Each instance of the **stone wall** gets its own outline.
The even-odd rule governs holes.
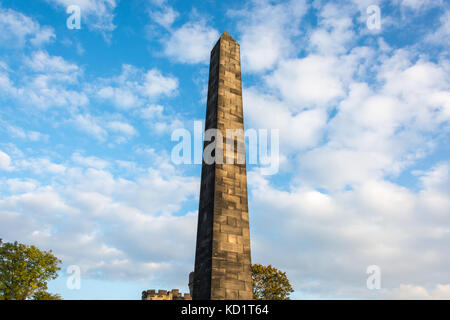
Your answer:
[[[178,289],[172,289],[171,291],[163,290],[158,290],[156,293],[156,290],[147,290],[142,292],[142,300],[192,300],[191,295],[186,293],[184,295],[180,293]]]

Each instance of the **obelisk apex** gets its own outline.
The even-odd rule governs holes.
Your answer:
[[[240,55],[240,45],[225,31],[214,47],[211,53],[205,128],[204,157],[202,167],[201,184],[199,208],[193,292],[193,299],[252,299],[251,257],[250,248],[249,222],[244,142],[244,134]],[[206,147],[211,143],[215,144],[215,154],[216,158],[213,163],[205,162]],[[222,139],[207,139],[206,131],[210,129],[217,129],[221,134]],[[231,129],[239,133],[229,140],[226,132]],[[237,161],[244,154],[244,161]],[[233,159],[230,164],[225,158]],[[223,159],[217,159],[223,153]]]

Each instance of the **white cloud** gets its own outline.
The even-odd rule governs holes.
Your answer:
[[[106,138],[108,134],[106,130],[99,124],[99,120],[89,114],[78,114],[73,117],[73,121],[79,129],[91,135],[100,141],[104,141]]]
[[[443,4],[443,0],[398,0],[395,2],[400,2],[400,6],[411,9],[416,11],[420,10],[427,9],[437,6],[439,6]]]
[[[401,284],[399,287],[392,290],[392,299],[408,300],[411,299],[415,300],[420,299],[430,299],[431,297],[426,288],[420,286],[408,285]]]
[[[237,19],[240,33],[240,40],[243,69],[252,72],[259,72],[271,69],[280,59],[288,57],[299,50],[298,46],[293,42],[291,38],[300,34],[299,24],[303,16],[307,10],[307,5],[305,1],[290,1],[283,3],[273,4],[267,1],[252,1],[248,7],[240,11],[229,11],[228,15]]]
[[[293,186],[287,191],[275,187],[254,172],[249,172],[250,210],[259,214],[250,214],[254,257],[258,257],[258,262],[267,264],[276,261],[279,267],[284,270],[293,281],[294,288],[304,287],[306,283],[319,282],[318,286],[305,286],[306,292],[312,292],[322,297],[348,297],[354,296],[370,298],[374,293],[366,288],[366,267],[374,264],[380,266],[383,291],[378,292],[377,297],[389,298],[391,290],[405,283],[415,282],[421,285],[431,283],[449,283],[450,279],[446,271],[450,266],[450,261],[444,254],[450,235],[448,215],[439,215],[427,206],[423,193],[441,196],[441,191],[425,188],[417,193],[390,182],[376,179],[367,179],[351,190],[333,191],[326,193],[320,192],[307,185],[297,187]],[[437,175],[441,171],[440,180],[448,183],[450,176],[438,168],[431,168],[425,175]],[[450,210],[450,201],[436,203],[440,213]]]
[[[130,65],[122,65],[122,73],[118,76],[108,79],[99,79],[100,84],[94,86],[91,91],[95,92],[99,98],[110,101],[117,107],[123,109],[127,109],[136,107],[140,107],[144,104],[155,100],[161,96],[170,96],[176,93],[178,86],[178,79],[169,75],[165,77],[158,69],[152,69],[144,71]]]
[[[385,30],[366,39],[364,20],[366,5],[381,3],[363,0],[343,5],[329,3],[320,8],[320,1],[314,1],[311,16],[318,12],[317,27],[309,30],[309,20],[299,27],[308,6],[303,2],[254,1],[242,10],[228,13],[239,25],[244,72],[254,72],[243,96],[246,128],[280,128],[282,175],[266,178],[249,171],[250,210],[253,258],[254,262],[271,263],[286,271],[297,292],[323,297],[415,297],[428,299],[448,296],[450,259],[445,253],[450,239],[449,219],[450,201],[449,164],[441,147],[446,141],[450,117],[449,62],[444,55],[429,58],[415,46],[393,50],[383,39]],[[0,208],[0,231],[4,237],[54,250],[66,264],[80,264],[90,277],[117,279],[148,279],[153,276],[174,278],[191,270],[195,241],[196,206],[199,179],[177,171],[170,163],[168,152],[153,146],[131,146],[137,156],[144,160],[138,163],[131,152],[110,162],[86,151],[69,152],[70,159],[62,163],[43,156],[26,157],[5,144],[8,154],[0,152],[0,168],[11,171],[2,181]],[[147,122],[153,133],[165,133],[177,127],[184,127],[182,118],[169,113],[170,108],[157,99],[176,94],[179,80],[160,69],[141,69],[125,64],[120,74],[86,83],[82,68],[71,62],[38,49],[24,60],[27,74],[0,61],[0,88],[3,97],[22,98],[27,106],[63,106],[69,109],[70,122],[99,141],[126,141],[137,135],[137,120]],[[175,25],[177,12],[161,1],[155,0],[162,7],[151,14],[154,21],[164,27],[173,41],[162,43],[165,53],[175,61],[186,63],[206,63],[219,33],[202,18]],[[26,28],[28,21],[14,14],[23,29],[17,28],[17,39],[32,46],[51,38],[51,32],[42,32],[42,41]],[[375,264],[382,269],[382,290],[377,293],[366,289],[366,267]],[[32,140],[41,138],[38,133],[10,125],[3,125],[4,131],[15,137]],[[445,12],[436,36],[426,36],[429,45],[444,43],[448,33]],[[123,115],[106,113],[110,104],[132,115],[132,122]],[[90,101],[103,102],[101,113],[86,107]],[[418,163],[433,151],[440,162],[429,164],[434,158]],[[36,175],[40,178],[8,177],[15,173]],[[84,1],[86,8],[93,5],[94,1]],[[417,5],[416,1],[405,1],[405,5]],[[382,11],[383,27],[388,20]],[[408,172],[413,165],[422,169]],[[112,26],[113,10],[108,10]]]
[[[151,97],[159,95],[170,95],[176,90],[178,86],[178,82],[176,78],[170,77],[164,77],[159,70],[155,69],[150,69],[152,70],[147,71],[145,75],[145,81],[143,85],[143,92],[145,96]]]
[[[157,118],[159,118],[163,116],[164,106],[160,105],[149,105],[144,108],[143,107],[140,111],[141,116],[145,119],[151,120]]]
[[[157,6],[162,6],[166,4],[167,2],[167,0],[150,0],[150,2]]]
[[[441,45],[445,46],[446,44],[450,43],[450,10],[446,10],[442,15],[440,18],[441,26],[436,30],[434,30],[428,34],[425,38],[425,40],[433,44],[437,45]]]
[[[428,217],[445,224],[448,214],[447,207],[450,207],[450,200],[449,196],[450,190],[450,180],[446,178],[449,176],[449,163],[439,163],[433,167],[433,169],[427,172],[421,171],[415,171],[412,173],[418,176],[423,188],[419,194],[423,211],[430,213]]]
[[[108,123],[107,126],[111,131],[121,133],[129,137],[131,137],[137,134],[137,132],[134,127],[127,123],[118,121],[112,121]]]
[[[109,166],[110,164],[106,161],[96,157],[90,156],[92,157],[86,157],[79,153],[80,152],[76,152],[74,153],[73,153],[71,158],[73,162],[79,165],[90,167],[98,169],[103,169]]]
[[[10,179],[6,180],[6,185],[7,183],[10,192],[14,194],[16,193],[20,193],[29,192],[34,190],[39,186],[39,182],[36,181],[32,179],[27,179],[21,180],[23,179],[12,178],[14,179]]]
[[[161,105],[152,104],[145,107],[139,110],[139,114],[146,122],[147,126],[151,128],[155,133],[160,134],[169,133],[176,129],[185,127],[185,123],[175,114],[167,115],[169,114],[164,113],[165,108]]]
[[[280,135],[281,151],[290,153],[308,148],[316,145],[322,138],[326,123],[327,115],[324,110],[314,109],[293,113],[289,110],[291,109],[289,104],[270,95],[265,94],[258,91],[254,88],[244,90],[243,97],[245,108],[244,110],[248,128],[263,129],[280,129]]]
[[[157,23],[167,29],[169,29],[172,25],[178,16],[180,14],[171,7],[169,7],[165,6],[162,10],[156,11],[151,11],[150,13],[150,17]]]
[[[434,290],[433,290],[431,296],[432,294],[433,299],[444,300],[450,300],[450,284],[438,284]]]
[[[19,90],[15,88],[13,83],[9,76],[9,72],[10,71],[5,68],[2,72],[0,69],[0,90],[6,94],[7,95],[9,95],[16,96]]]
[[[13,167],[11,165],[11,159],[9,155],[4,152],[0,150],[0,170],[8,171],[12,171],[13,169]]]
[[[399,287],[392,290],[391,299],[412,300],[431,300],[429,299],[438,300],[450,300],[450,284],[437,284],[433,290],[428,290],[422,286],[407,284],[401,284]]]
[[[105,142],[107,138],[111,136],[115,137],[115,143],[119,144],[126,142],[131,138],[138,134],[135,128],[131,125],[123,121],[115,120],[108,120],[109,116],[94,116],[88,113],[83,114],[74,114],[71,120],[79,130],[83,131],[94,137],[96,139],[101,142]]]
[[[283,57],[274,65],[261,70],[274,69],[243,93],[247,127],[280,127],[281,151],[285,156],[298,159],[283,167],[293,176],[279,189],[254,173],[249,173],[250,208],[253,254],[262,263],[271,263],[275,260],[294,282],[294,287],[303,294],[324,298],[348,297],[389,298],[393,289],[405,283],[415,283],[426,289],[429,284],[449,283],[448,270],[450,260],[442,253],[450,236],[448,213],[450,209],[448,163],[442,163],[423,171],[414,172],[421,188],[418,192],[392,182],[420,159],[437,150],[448,132],[449,110],[448,61],[443,58],[433,62],[413,48],[394,50],[381,41],[370,47],[354,47],[359,38],[352,21],[356,5],[351,8],[329,4],[319,9],[318,27],[309,34],[309,41],[305,41],[306,52],[303,58]],[[366,267],[375,264],[382,268],[382,290],[375,294],[366,288]],[[424,289],[431,298],[434,292]]]
[[[416,172],[416,174],[421,176],[420,179],[424,187],[431,190],[435,191],[439,191],[445,193],[450,192],[450,187],[449,180],[445,179],[445,177],[449,176],[450,171],[450,167],[448,163],[440,163],[435,166],[433,170],[428,172]]]
[[[72,80],[73,75],[64,75],[62,80],[58,75],[38,74],[32,78],[22,87],[19,90],[25,94],[22,98],[24,104],[26,100],[28,106],[35,106],[44,110],[53,107],[70,107],[83,106],[88,104],[89,100],[85,93],[70,89],[70,86],[63,80]]]
[[[103,99],[107,99],[111,100],[114,104],[120,108],[125,108],[123,109],[131,108],[135,107],[140,104],[139,98],[133,94],[133,92],[129,90],[118,87],[119,88],[114,88],[110,86],[101,88],[98,92],[98,96]]]
[[[298,104],[300,108],[309,107],[316,104],[323,105],[331,101],[344,95],[344,86],[341,77],[342,71],[340,67],[340,61],[334,57],[327,57],[314,55],[310,55],[302,59],[288,60],[281,62],[278,68],[268,77],[267,81],[270,86],[279,90],[283,98],[291,102]]]
[[[30,192],[19,195],[13,195],[0,200],[0,205],[3,209],[16,208],[15,210],[29,212],[33,210],[37,216],[43,216],[43,218],[51,221],[64,212],[72,211],[64,202],[64,200],[50,187],[41,187],[34,192]]]
[[[53,163],[50,159],[46,158],[29,158],[27,159],[23,159],[19,161],[17,167],[23,170],[23,169],[30,170],[36,174],[42,175],[45,174],[63,174],[66,170],[66,166],[62,164]]]
[[[219,39],[219,34],[217,30],[207,25],[204,20],[200,19],[199,21],[190,21],[181,26],[180,28],[172,30],[169,39],[164,39],[164,54],[178,62],[191,64],[202,63],[209,63],[210,52],[214,44]]]
[[[79,265],[87,277],[114,279],[150,279],[156,275],[172,274],[180,272],[180,267],[173,268],[173,261],[183,262],[183,266],[192,264],[192,254],[195,244],[196,215],[183,209],[182,204],[198,193],[199,186],[196,178],[180,176],[176,171],[166,169],[167,165],[162,162],[160,168],[155,164],[131,180],[113,176],[111,172],[99,168],[108,166],[103,160],[75,153],[72,157],[73,162],[88,168],[71,167],[63,171],[54,172],[54,178],[46,185],[39,186],[16,180],[9,180],[12,190],[22,193],[3,197],[0,201],[0,229],[4,240],[17,240],[24,243],[34,244],[44,249],[52,249],[55,253],[66,265],[73,264]],[[177,216],[173,215],[181,209],[183,215]]]
[[[310,182],[326,188],[339,188],[370,179],[399,174],[418,159],[422,158],[434,150],[437,141],[426,138],[427,134],[438,132],[449,119],[449,99],[448,76],[443,66],[421,60],[411,63],[401,50],[380,62],[378,69],[379,88],[374,91],[365,83],[350,83],[347,97],[340,101],[336,110],[336,115],[328,122],[326,134],[327,143],[299,157],[300,171],[307,176]]]
[[[71,5],[76,5],[80,7],[81,11],[81,22],[82,20],[81,29],[85,23],[89,29],[101,32],[107,40],[111,36],[110,34],[116,27],[113,21],[114,19],[114,11],[117,6],[118,1],[114,0],[47,0],[48,2],[53,3],[65,10]]]
[[[2,125],[4,130],[11,136],[15,138],[27,139],[27,140],[35,142],[40,141],[48,141],[49,136],[45,134],[36,131],[30,130],[25,130],[21,127],[15,126],[9,124],[4,121],[0,120],[0,122]]]
[[[37,47],[49,42],[56,38],[53,28],[47,26],[41,27],[40,24],[31,18],[19,12],[9,9],[0,8],[0,44],[5,48],[21,48],[28,43]]]
[[[341,3],[328,3],[320,9],[318,20],[318,27],[311,32],[308,45],[314,51],[324,55],[341,54],[346,52],[350,47],[355,38],[355,34],[353,30],[354,25],[352,21],[352,15],[357,9],[348,4],[344,5]]]
[[[34,46],[38,47],[42,46],[42,45],[53,41],[56,37],[53,28],[49,27],[42,27],[35,36],[35,37],[30,40],[30,43]]]
[[[52,107],[68,107],[83,106],[87,104],[89,100],[85,92],[81,90],[74,90],[73,87],[79,84],[79,80],[83,73],[81,69],[76,65],[67,61],[63,58],[58,56],[52,56],[41,50],[32,53],[31,57],[24,57],[25,72],[20,73],[20,77],[15,77],[16,81],[12,81],[9,76],[12,71],[6,68],[0,75],[0,90],[4,91],[8,96],[17,100],[29,107],[33,106],[42,109],[48,109]]]
[[[28,107],[35,106],[43,110],[53,107],[67,107],[71,116],[68,122],[72,122],[81,130],[91,135],[101,142],[105,141],[109,132],[123,137],[116,137],[116,143],[123,143],[138,133],[135,129],[117,116],[99,115],[95,116],[87,112],[79,111],[77,107],[84,107],[92,100],[110,102],[119,109],[139,108],[157,101],[161,96],[170,96],[177,93],[178,79],[169,75],[163,75],[158,69],[142,70],[130,65],[123,65],[121,74],[110,78],[99,78],[91,83],[84,82],[83,70],[76,65],[58,56],[52,56],[42,50],[34,52],[31,56],[24,59],[25,65],[31,73],[25,74],[14,82],[9,78],[9,73],[12,72],[6,64],[2,62],[0,70],[0,89],[10,97],[16,99]],[[14,136],[33,140],[44,139],[47,137],[35,131],[25,132],[23,129],[6,124],[6,129]],[[169,119],[159,119],[155,126],[165,126],[169,129],[160,128],[160,132],[172,129],[175,120],[165,123]],[[76,91],[74,87],[80,88]]]
[[[322,147],[311,151],[299,158],[299,163],[300,169],[307,181],[313,185],[328,189],[344,188],[348,185],[360,184],[368,179],[376,179],[384,174],[382,169],[387,167],[391,164],[390,157],[370,151],[366,152],[340,148]]]
[[[32,53],[31,58],[25,57],[25,65],[29,67],[29,69],[36,72],[49,73],[64,74],[77,76],[80,71],[79,67],[75,64],[68,62],[59,56],[51,56],[45,51],[40,50]]]

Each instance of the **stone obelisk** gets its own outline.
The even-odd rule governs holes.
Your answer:
[[[224,159],[228,156],[235,160],[230,163],[225,160],[221,164],[218,160],[211,164],[206,163],[204,157],[202,165],[201,183],[193,289],[193,299],[210,299],[214,300],[225,299],[252,299],[252,285],[247,184],[244,145],[244,134],[240,57],[240,45],[225,31],[211,51],[205,130],[212,129],[218,129],[223,135],[223,143],[216,144],[216,157],[222,150]],[[237,129],[243,133],[231,139],[226,139],[226,129]],[[211,143],[216,143],[222,141],[207,140],[205,135],[204,150]],[[228,147],[233,147],[233,155],[227,154]],[[244,161],[235,161],[243,153]],[[241,144],[242,148],[234,147]]]

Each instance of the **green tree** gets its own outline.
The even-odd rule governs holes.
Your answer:
[[[0,300],[51,299],[61,298],[57,295],[53,295],[47,292],[47,281],[57,278],[57,271],[61,269],[57,265],[62,262],[52,254],[52,251],[40,251],[37,247],[21,244],[17,242],[11,243],[3,243],[0,238]]]
[[[253,293],[253,298],[256,300],[289,300],[289,295],[294,291],[286,275],[286,273],[271,266],[272,265],[265,266],[258,264],[253,264],[252,267]]]
[[[61,296],[58,294],[54,294],[44,291],[36,291],[31,297],[32,300],[62,300]]]

